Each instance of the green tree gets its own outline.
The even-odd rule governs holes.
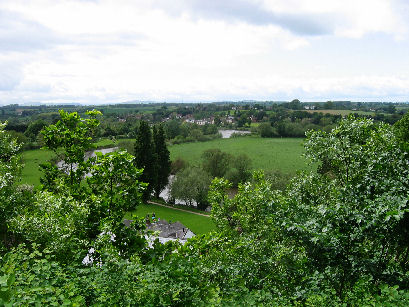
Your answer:
[[[240,154],[232,157],[230,163],[230,167],[226,173],[225,176],[233,185],[233,186],[237,187],[239,183],[243,183],[250,179],[251,177],[251,159],[245,154]]]
[[[154,187],[155,197],[158,198],[161,191],[165,188],[168,183],[171,167],[170,154],[168,149],[167,149],[164,130],[162,125],[159,125],[159,127],[154,126],[153,131],[153,139],[156,162],[156,166],[155,168],[156,174],[155,178]]]
[[[219,149],[209,149],[204,151],[202,155],[203,163],[203,169],[207,172],[213,177],[223,177],[226,173],[229,168],[230,163],[232,158],[228,153],[223,152]]]
[[[57,172],[55,165],[49,164],[43,166],[45,173],[45,178],[42,182],[47,184],[46,189],[54,190],[53,184],[56,174],[60,174],[59,178],[62,178],[66,185],[73,191],[79,192],[82,179],[88,170],[88,166],[85,160],[85,154],[89,149],[93,148],[92,137],[94,131],[99,125],[99,121],[96,117],[102,113],[95,110],[86,112],[89,118],[82,119],[77,112],[69,113],[62,110],[59,111],[61,119],[54,125],[46,126],[42,132],[44,138],[45,148],[51,149],[57,154],[63,153],[64,167],[64,171],[69,176],[64,176],[62,172]]]
[[[126,211],[135,210],[140,200],[141,192],[145,185],[138,180],[142,173],[142,171],[136,168],[134,164],[134,157],[125,151],[121,151],[104,154],[97,152],[95,157],[90,159],[91,166],[90,175],[86,180],[93,194],[101,197],[104,202],[102,207],[108,216],[115,216],[120,222]]]
[[[29,137],[32,142],[36,141],[37,137],[42,129],[48,124],[43,120],[41,119],[35,121],[30,123],[27,128],[24,134],[28,137]]]
[[[154,184],[156,181],[156,158],[152,139],[152,135],[151,130],[148,123],[144,121],[141,121],[139,128],[137,132],[135,146],[135,166],[138,168],[143,168],[143,173],[140,180],[149,184],[143,193],[143,199],[146,200],[149,198],[154,188]]]
[[[319,132],[308,132],[306,145],[307,155],[313,161],[327,164],[327,172],[302,176],[293,181],[288,196],[289,213],[293,218],[288,227],[288,234],[298,239],[306,250],[312,269],[322,274],[320,278],[330,283],[339,297],[344,298],[346,294],[362,276],[368,276],[378,282],[406,283],[405,278],[401,279],[398,272],[402,270],[406,271],[409,251],[407,225],[402,224],[407,214],[409,185],[409,161],[403,158],[405,154],[400,148],[398,139],[390,126],[382,123],[376,124],[370,119],[357,119],[352,116],[342,121],[331,133]]]
[[[277,134],[269,122],[265,122],[267,123],[261,123],[258,127],[258,129],[257,129],[261,137],[270,137],[277,136]]]
[[[178,199],[183,201],[187,203],[191,206],[196,201],[198,208],[204,210],[208,204],[207,199],[207,195],[209,188],[210,178],[206,172],[199,168],[195,167],[187,167],[177,174],[174,180],[171,185],[171,195],[173,199]]]
[[[22,166],[18,155],[20,147],[16,139],[14,139],[4,130],[7,123],[0,123],[0,234],[2,242],[7,244],[8,240],[8,220],[17,212],[17,203],[15,199],[15,185],[19,178],[19,174]]]

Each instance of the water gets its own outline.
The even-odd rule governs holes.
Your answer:
[[[219,134],[220,132],[222,136],[222,138],[230,138],[233,133],[242,134],[248,134],[252,133],[249,131],[233,130],[219,130]]]
[[[103,154],[109,153],[114,151],[118,150],[118,147],[113,147],[111,148],[97,149],[93,151],[86,152],[85,155],[85,160],[87,160],[92,157],[94,157],[96,156],[96,152],[100,152]],[[69,169],[68,171],[69,166],[70,165],[66,164],[64,160],[61,160],[57,162],[57,166],[59,169],[64,170],[68,173]],[[76,170],[77,166],[78,165],[74,165],[72,170]],[[88,173],[87,176],[89,175]]]

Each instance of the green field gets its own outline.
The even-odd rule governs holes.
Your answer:
[[[302,144],[303,138],[271,138],[249,137],[238,137],[240,138],[222,139],[218,139],[206,142],[187,143],[170,146],[171,161],[179,157],[187,161],[193,165],[198,165],[201,161],[201,156],[204,150],[214,148],[218,148],[221,150],[235,155],[243,153],[247,154],[251,158],[253,169],[274,170],[278,170],[284,173],[293,174],[300,170],[308,170],[312,168],[307,164],[307,160],[301,156],[305,152]]]
[[[22,178],[21,183],[26,184],[37,186],[40,184],[41,173],[39,169],[39,164],[46,162],[54,156],[53,152],[49,150],[39,149],[31,150],[22,152],[22,159],[24,166],[22,172]]]
[[[303,110],[310,113],[321,113],[326,114],[326,113],[334,115],[340,115],[345,116],[350,114],[369,115],[375,115],[375,112],[369,111],[351,110],[337,110],[330,109],[326,110]]]
[[[37,186],[40,184],[40,178],[42,174],[39,169],[39,164],[46,162],[50,159],[54,157],[54,153],[50,150],[38,149],[33,150],[22,151],[22,159],[24,166],[22,172],[22,179],[21,183],[26,184]],[[132,139],[120,139],[115,142],[109,139],[102,139],[97,142],[93,144],[99,148],[105,147],[116,146],[120,143],[131,140]]]
[[[128,219],[132,219],[132,215],[135,214],[140,217],[144,217],[148,214],[151,216],[154,211],[157,218],[165,219],[165,220],[173,222],[179,221],[180,222],[191,230],[196,234],[204,234],[216,229],[216,227],[211,218],[194,214],[193,213],[185,212],[151,204],[142,204],[133,212],[127,213],[124,217]]]

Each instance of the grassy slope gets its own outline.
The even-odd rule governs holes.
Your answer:
[[[29,150],[22,152],[22,160],[25,165],[22,171],[22,179],[21,183],[30,184],[36,186],[40,185],[40,178],[42,174],[39,169],[39,164],[46,162],[54,156],[53,152],[49,150],[39,149]],[[93,144],[99,147],[117,146],[118,142],[114,142],[109,139],[103,139]],[[118,141],[126,141],[132,139],[121,139]]]
[[[22,152],[22,160],[24,164],[24,167],[22,171],[22,178],[21,183],[35,185],[33,186],[38,186],[40,183],[41,171],[40,173],[39,166],[40,164],[46,162],[53,157],[54,157],[54,153],[49,150],[38,149],[34,150],[30,150]]]
[[[133,214],[135,214],[140,217],[144,217],[148,214],[151,216],[154,211],[157,218],[173,222],[180,221],[184,225],[190,229],[196,234],[204,234],[216,229],[214,224],[211,218],[197,215],[195,214],[172,209],[159,206],[152,204],[143,204],[138,207],[136,211],[126,214],[124,218],[131,219]]]
[[[247,154],[252,160],[252,165],[254,169],[274,170],[279,170],[285,173],[293,174],[299,170],[306,170],[310,169],[305,158],[301,156],[305,151],[302,145],[303,139],[299,138],[270,138],[248,137],[240,137],[242,138],[222,139],[218,139],[207,142],[188,143],[170,146],[171,160],[181,157],[193,165],[201,162],[201,155],[204,150],[213,148],[217,148],[235,155],[242,153]]]

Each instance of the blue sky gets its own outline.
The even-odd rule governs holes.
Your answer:
[[[297,98],[303,101],[350,100],[361,101],[409,101],[409,0],[206,0],[41,0],[35,1],[13,0],[0,0],[0,104],[40,102],[63,102],[102,103],[138,100],[176,101],[259,100],[291,100]]]

